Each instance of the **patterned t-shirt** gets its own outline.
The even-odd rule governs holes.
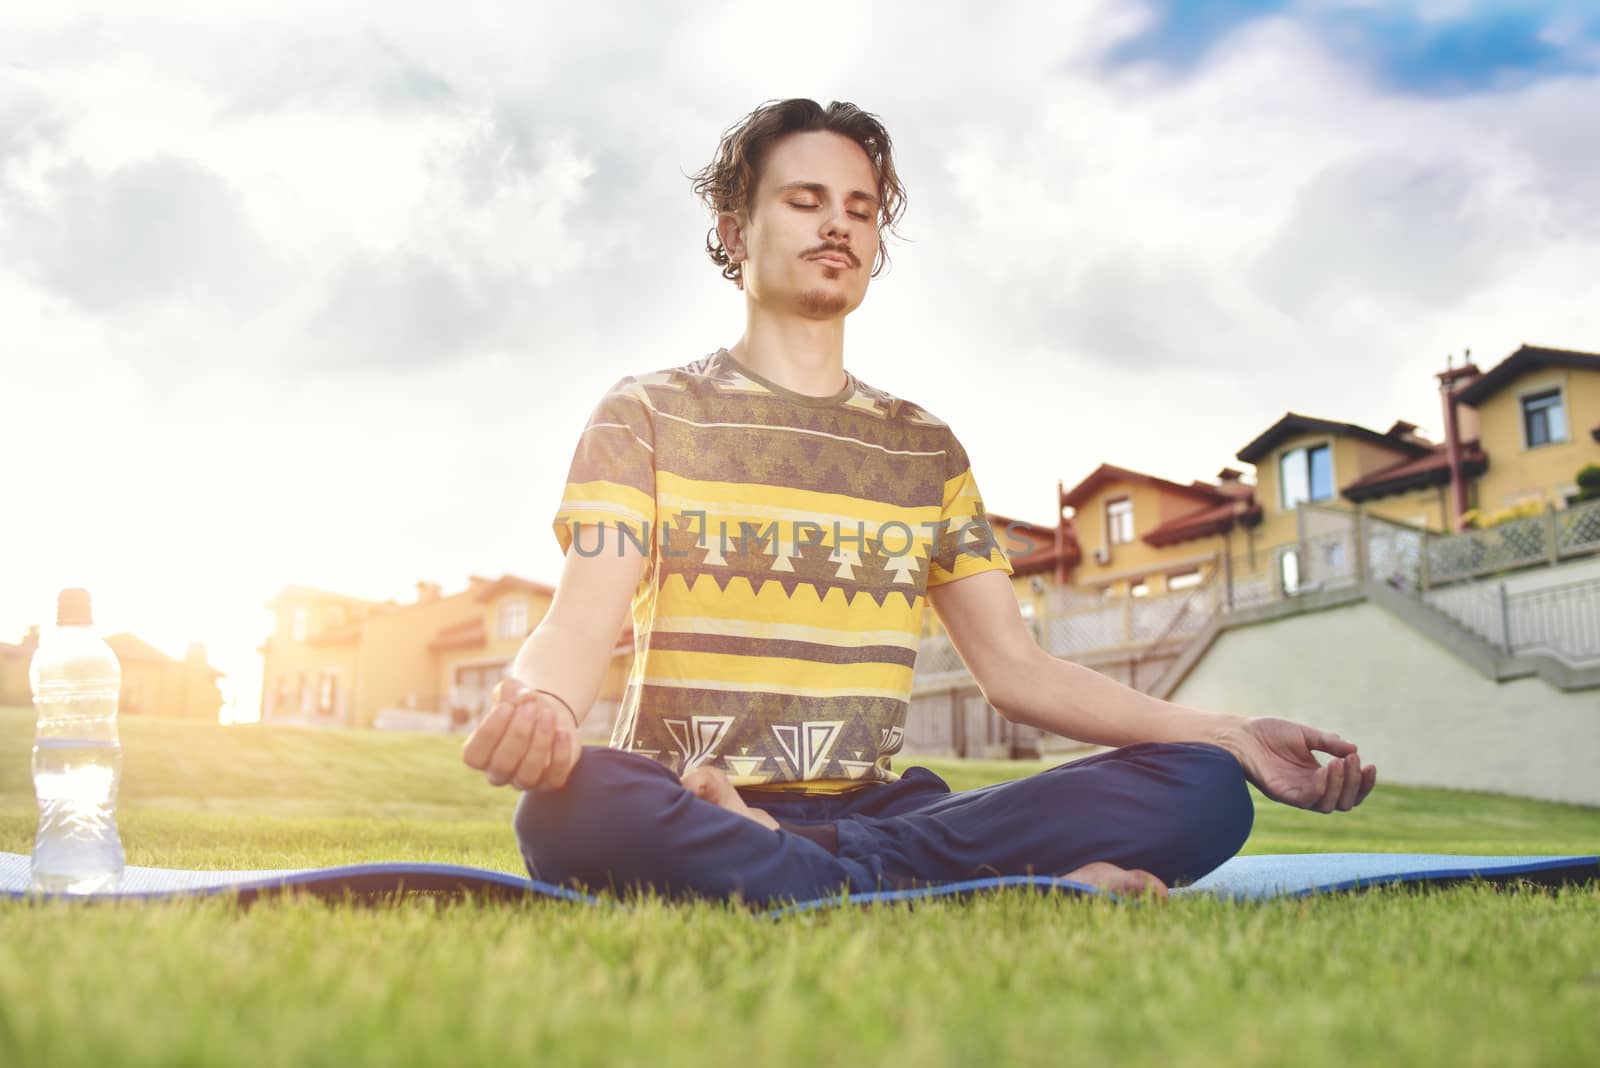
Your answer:
[[[1013,570],[994,538],[964,450],[947,425],[918,406],[869,387],[850,375],[838,395],[815,398],[780,387],[740,364],[724,349],[685,366],[620,380],[599,402],[580,439],[553,527],[564,551],[619,553],[625,537],[651,557],[632,600],[635,655],[611,741],[612,747],[652,757],[680,773],[708,763],[724,770],[735,785],[831,793],[894,777],[889,757],[901,748],[928,588],[986,570]]]

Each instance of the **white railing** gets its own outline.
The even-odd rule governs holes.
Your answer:
[[[1462,583],[1425,594],[1424,601],[1508,655],[1543,653],[1578,668],[1600,665],[1600,578],[1510,593],[1505,584]]]
[[[1506,640],[1508,612],[1503,584],[1496,586],[1468,582],[1425,592],[1422,596],[1423,602],[1497,648],[1510,650]]]
[[[1600,665],[1600,580],[1589,580],[1507,594],[1503,583],[1500,588],[1509,632],[1506,636],[1506,647],[1513,653],[1544,652],[1579,668]]]
[[[1040,645],[1054,655],[1069,658],[1122,656],[1127,666],[1155,660],[1201,631],[1214,615],[1377,580],[1417,598],[1504,651],[1546,651],[1574,665],[1600,659],[1599,591],[1586,582],[1559,589],[1563,592],[1530,591],[1508,594],[1473,579],[1490,573],[1542,563],[1555,563],[1600,550],[1600,500],[1481,530],[1443,535],[1366,513],[1306,503],[1299,506],[1299,539],[1224,560],[1219,557],[1205,583],[1192,590],[1145,597],[1106,598],[1077,588],[1049,590],[1032,625]],[[921,641],[913,680],[914,693],[930,693],[973,684],[948,636],[936,635]]]

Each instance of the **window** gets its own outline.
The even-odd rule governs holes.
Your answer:
[[[1287,451],[1281,456],[1279,463],[1282,509],[1286,511],[1291,510],[1301,501],[1317,501],[1329,499],[1333,496],[1333,478],[1330,446],[1326,443]]]
[[[1176,591],[1196,587],[1201,584],[1201,574],[1197,568],[1182,572],[1167,575],[1167,587],[1169,591]]]
[[[501,602],[499,614],[499,638],[521,638],[527,633],[528,607],[526,600],[518,599]]]
[[[328,670],[323,673],[320,684],[317,711],[321,716],[332,716],[337,711],[338,699],[338,676],[336,671]]]
[[[304,641],[307,635],[308,621],[308,614],[306,608],[298,608],[294,610],[291,624],[290,639],[296,641]]]
[[[1141,578],[1132,585],[1129,592],[1132,597],[1141,597],[1146,596],[1150,593],[1148,580]]]
[[[1106,502],[1106,511],[1108,534],[1108,544],[1112,545],[1130,543],[1134,540],[1133,511],[1131,500],[1126,497]]]
[[[1297,549],[1291,548],[1282,552],[1279,559],[1279,570],[1282,587],[1284,595],[1292,595],[1297,591],[1300,585],[1300,566],[1299,553]]]
[[[1566,441],[1568,436],[1561,390],[1557,388],[1525,396],[1521,400],[1526,447],[1530,448]]]

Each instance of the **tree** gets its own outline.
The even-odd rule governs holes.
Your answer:
[[[1579,492],[1577,498],[1579,502],[1596,499],[1600,499],[1600,464],[1591,463],[1580,469],[1576,476]]]

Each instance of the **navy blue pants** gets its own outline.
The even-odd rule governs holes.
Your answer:
[[[1138,743],[1096,754],[1011,782],[955,793],[932,771],[912,766],[896,783],[872,784],[840,796],[789,797],[742,789],[745,801],[772,814],[782,827],[776,832],[691,794],[670,769],[646,757],[611,749],[587,748],[562,790],[523,792],[514,821],[526,868],[535,879],[593,890],[651,890],[668,897],[737,897],[760,904],[1002,875],[1062,875],[1095,860],[1150,871],[1169,886],[1194,881],[1232,857],[1250,834],[1254,810],[1241,768],[1230,752],[1211,744]]]

